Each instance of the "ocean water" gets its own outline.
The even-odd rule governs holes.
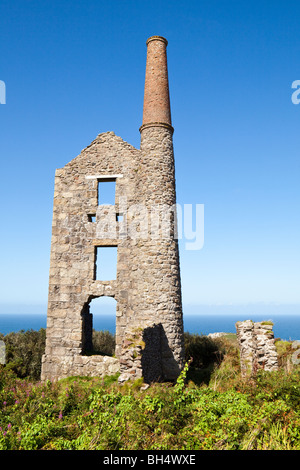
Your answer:
[[[272,317],[264,315],[253,315],[244,317],[239,314],[233,315],[219,314],[202,315],[184,315],[184,330],[192,333],[196,333],[205,335],[216,332],[227,332],[236,333],[235,322],[250,319],[254,321],[258,321],[273,320],[273,325],[274,336],[286,340],[300,340],[300,315],[281,315],[277,314]],[[38,330],[41,328],[46,328],[46,314],[0,314],[0,333],[5,334],[22,330]],[[107,330],[114,334],[115,328],[115,315],[94,315],[94,328],[97,330]]]
[[[273,323],[273,330],[275,338],[280,338],[286,340],[300,340],[300,316],[296,315],[276,315],[272,317],[263,315],[253,315],[249,316],[233,315],[222,315],[201,315],[197,316],[191,315],[184,316],[184,330],[189,332],[207,335],[208,333],[221,332],[236,333],[235,323],[238,321],[248,320],[250,319],[254,321],[262,321],[271,320]]]

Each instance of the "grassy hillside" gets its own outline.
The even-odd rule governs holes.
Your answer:
[[[74,449],[129,450],[178,449],[182,450],[219,449],[246,450],[250,449],[275,450],[300,449],[300,370],[290,362],[291,343],[277,342],[280,355],[280,371],[271,373],[260,372],[256,377],[246,381],[241,380],[239,369],[239,359],[234,336],[211,340],[207,337],[186,334],[187,363],[185,369],[175,384],[171,383],[154,384],[144,389],[142,379],[120,386],[116,376],[104,378],[73,377],[55,382],[40,383],[31,376],[25,377],[21,362],[17,360],[17,349],[10,352],[12,360],[0,368],[0,450]],[[188,355],[193,356],[193,362],[188,362]]]

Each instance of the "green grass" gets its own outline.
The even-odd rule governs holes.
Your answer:
[[[0,450],[84,450],[175,450],[300,450],[300,373],[298,365],[288,369],[284,366],[277,372],[267,373],[262,371],[250,380],[244,381],[240,377],[238,353],[235,336],[226,336],[210,342],[204,337],[187,338],[193,352],[201,353],[196,362],[188,363],[176,383],[153,384],[144,391],[142,379],[119,386],[117,379],[118,375],[103,378],[71,377],[55,382],[41,383],[31,378],[21,378],[8,366],[0,366]],[[285,365],[291,350],[287,345],[280,344],[279,349]]]

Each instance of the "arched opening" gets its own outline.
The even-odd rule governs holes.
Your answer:
[[[106,296],[100,296],[102,297],[93,298],[88,302],[85,305],[82,311],[82,355],[102,355],[113,356],[115,351],[116,312],[116,301],[114,298]]]

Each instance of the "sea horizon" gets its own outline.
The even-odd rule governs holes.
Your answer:
[[[300,340],[300,315],[295,314],[276,314],[270,315],[254,313],[250,314],[238,312],[218,314],[214,310],[214,313],[206,313],[201,312],[197,314],[193,313],[183,315],[184,331],[193,334],[206,335],[219,332],[230,333],[236,333],[235,325],[237,321],[251,320],[256,321],[272,321],[273,325],[274,337],[293,341]],[[39,313],[26,314],[0,313],[0,333],[5,335],[11,332],[17,332],[21,330],[38,330],[41,328],[46,328],[47,321],[47,317],[46,313],[38,314]],[[115,333],[115,315],[111,314],[102,315],[93,314],[93,327],[97,330],[105,330]]]

